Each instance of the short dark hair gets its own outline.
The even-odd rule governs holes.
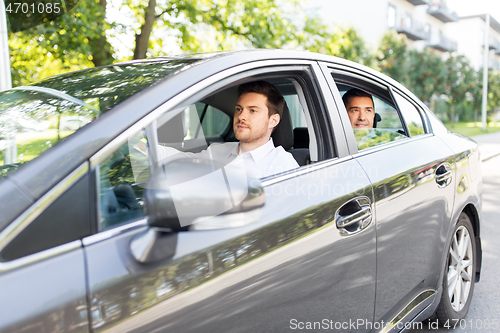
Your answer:
[[[353,88],[349,90],[342,96],[342,99],[346,108],[350,99],[353,97],[367,97],[371,99],[372,101],[373,107],[374,105],[374,103],[372,95],[361,90],[356,88]]]
[[[266,105],[268,109],[269,117],[270,117],[274,114],[278,114],[281,118],[283,114],[283,110],[285,105],[285,99],[274,85],[266,81],[261,80],[259,81],[255,81],[242,84],[238,87],[238,97],[246,93],[257,93],[266,96],[267,100]]]

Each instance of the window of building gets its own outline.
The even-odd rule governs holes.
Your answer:
[[[396,9],[393,5],[389,5],[388,7],[387,18],[387,23],[389,28],[392,28],[396,26]]]

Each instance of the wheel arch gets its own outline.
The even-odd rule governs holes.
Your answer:
[[[480,225],[479,212],[473,204],[469,203],[464,208],[462,211],[467,214],[471,222],[473,229],[476,248],[476,282],[479,282],[480,278],[481,267],[482,261],[482,252],[480,236]]]
[[[445,267],[442,271],[439,281],[443,281],[446,275],[446,262],[450,245],[452,240],[453,235],[459,223],[461,214],[465,214],[469,218],[474,234],[474,239],[476,262],[476,275],[474,283],[479,281],[482,254],[480,238],[479,234],[480,230],[480,220],[479,216],[480,212],[472,202],[467,202],[462,209],[457,210],[452,221],[451,228],[451,235],[449,235],[446,245],[442,266]],[[435,318],[439,318],[441,320],[446,317],[448,312],[443,304],[445,301],[444,293],[446,292],[443,285],[439,285],[436,290],[437,290],[439,296],[434,301],[432,305],[426,313],[426,316],[433,311]]]
[[[468,216],[471,222],[473,229],[476,248],[476,282],[479,281],[481,266],[482,257],[482,253],[480,237],[480,223],[479,212],[474,203],[470,201],[464,205],[462,209],[457,209],[453,216],[452,222],[450,226],[449,232],[447,236],[447,240],[445,244],[443,255],[441,259],[441,266],[439,267],[443,267],[446,263],[448,253],[447,252],[450,245],[452,235],[459,220],[460,215],[464,213]],[[438,281],[442,281],[444,277],[444,271],[441,271],[440,276]],[[440,288],[438,284],[438,288]]]

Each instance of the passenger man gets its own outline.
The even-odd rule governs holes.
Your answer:
[[[235,111],[233,119],[233,128],[235,136],[239,143],[235,142],[217,143],[212,144],[205,150],[199,153],[180,153],[175,149],[162,146],[158,147],[158,154],[160,161],[177,153],[176,157],[190,157],[207,158],[226,164],[239,156],[243,159],[246,171],[255,177],[260,178],[300,167],[292,155],[284,150],[281,146],[275,148],[271,134],[280,121],[285,103],[284,99],[275,86],[265,81],[255,81],[240,85],[238,89],[238,100],[235,106]]]
[[[373,99],[371,95],[359,89],[354,88],[349,90],[343,95],[342,99],[346,108],[351,124],[353,128],[373,128],[375,115],[374,104]]]

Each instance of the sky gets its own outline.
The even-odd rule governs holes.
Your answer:
[[[500,0],[447,0],[448,7],[457,12],[458,16],[464,16],[489,13],[493,17],[500,23]]]

